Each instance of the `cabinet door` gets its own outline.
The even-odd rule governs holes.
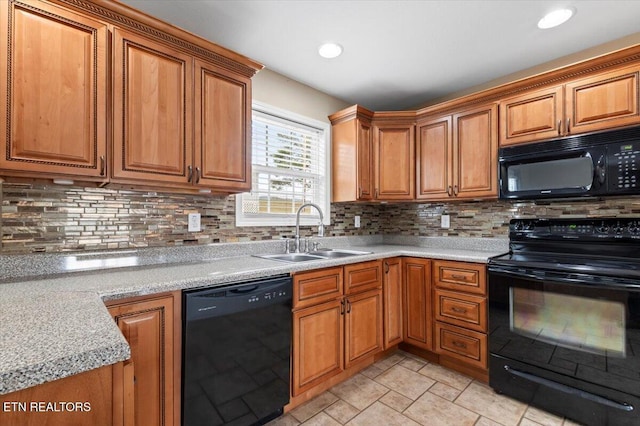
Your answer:
[[[349,367],[354,363],[383,349],[383,342],[382,295],[382,290],[378,289],[346,297],[345,328],[345,367]]]
[[[5,47],[0,50],[0,69],[7,74],[0,79],[0,92],[5,98],[0,104],[0,132],[3,136],[4,144],[0,158],[0,168],[15,171],[9,174],[33,176],[33,172],[93,178],[99,180],[106,176],[107,71],[107,54],[108,32],[105,24],[39,1],[5,2],[0,3],[0,37]]]
[[[453,157],[452,144],[452,117],[449,115],[418,124],[416,165],[417,173],[417,190],[416,199],[448,199],[453,193],[452,161]]]
[[[415,188],[415,165],[414,142],[414,126],[405,124],[399,125],[385,124],[374,126],[374,143],[376,156],[375,160],[376,170],[376,180],[375,197],[379,199],[400,200],[410,200],[414,198]]]
[[[190,176],[188,166],[192,166],[192,57],[181,52],[138,35],[116,28],[114,32],[114,107],[113,162],[113,177],[128,179],[187,184]]]
[[[431,287],[431,262],[427,259],[421,259],[405,258],[403,262],[404,304],[404,342],[432,351],[433,344],[432,339],[432,319],[431,308],[432,304]]]
[[[563,128],[563,85],[538,90],[503,100],[499,103],[500,113],[500,145],[505,146],[523,143],[560,136]]]
[[[402,342],[403,336],[402,315],[403,309],[402,286],[402,267],[400,258],[392,258],[383,260],[384,275],[383,278],[383,288],[384,348],[385,350],[392,346]]]
[[[566,108],[567,120],[565,132],[569,134],[575,134],[640,123],[640,118],[638,101],[639,81],[639,71],[638,66],[633,66],[575,81],[566,85]]]
[[[114,305],[108,308],[131,348],[131,358],[133,362],[134,380],[134,416],[136,425],[147,425],[170,424],[179,418],[179,388],[180,360],[174,351],[179,350],[180,340],[177,334],[180,322],[179,305],[179,293],[175,295],[158,297],[147,300]]]
[[[293,395],[296,396],[344,370],[344,300],[335,300],[330,302],[295,311],[293,315],[293,358],[292,362],[293,374]]]
[[[453,115],[454,135],[454,184],[453,193],[456,198],[497,198],[498,194],[497,177],[498,152],[497,133],[497,108],[496,104],[492,104]]]
[[[195,60],[195,172],[194,180],[196,184],[232,192],[243,192],[251,189],[251,87],[250,79],[233,74],[205,62]]]
[[[357,170],[358,192],[357,200],[369,200],[373,199],[374,193],[374,185],[373,166],[374,162],[372,132],[371,127],[369,122],[358,119],[356,120],[357,132],[357,162],[356,166]]]

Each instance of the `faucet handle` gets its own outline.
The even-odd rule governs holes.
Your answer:
[[[317,251],[319,250],[320,242],[316,241],[313,241],[312,244],[312,251]]]
[[[289,254],[291,251],[291,244],[292,239],[289,239],[291,238],[285,236],[283,238],[285,242],[285,254]]]

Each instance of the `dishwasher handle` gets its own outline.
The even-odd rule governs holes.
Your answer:
[[[277,304],[285,304],[291,305],[292,297],[292,277],[285,276],[229,285],[221,287],[211,287],[197,290],[183,291],[183,314],[186,322],[223,316]]]

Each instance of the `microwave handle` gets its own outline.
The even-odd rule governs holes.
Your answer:
[[[603,184],[605,183],[606,175],[606,168],[604,155],[601,155],[596,164],[595,171],[595,176],[599,184]]]

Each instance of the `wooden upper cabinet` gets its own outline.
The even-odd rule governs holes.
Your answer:
[[[528,93],[501,101],[499,105],[500,111],[500,142],[502,146],[561,136],[561,126],[564,115],[563,110],[563,86],[555,86]]]
[[[414,124],[378,123],[377,125],[374,121],[374,135],[373,139],[375,158],[375,181],[374,198],[384,200],[410,200],[414,198],[415,192],[415,175]]]
[[[192,60],[190,56],[168,46],[130,32],[116,28],[114,32],[114,98],[113,177],[146,181],[187,183],[189,179],[193,145],[191,121],[187,117],[192,117]]]
[[[370,116],[371,112],[356,105],[329,117],[332,122],[332,202],[338,202],[364,200],[371,200],[374,196],[374,162],[372,133]]]
[[[428,119],[418,122],[418,132],[416,166],[418,173],[416,198],[445,200],[471,198],[493,198],[498,196],[497,177],[498,136],[497,104],[488,104],[458,113]]]
[[[565,84],[532,91],[500,101],[500,145],[504,146],[584,133],[640,123],[640,114],[638,93],[640,89],[639,76],[640,66],[634,65],[596,74],[585,78],[571,80]]]
[[[565,130],[566,134],[575,134],[640,123],[640,117],[638,101],[639,81],[639,75],[640,67],[636,66],[628,67],[571,82],[566,85],[566,100],[565,104],[567,120]]]
[[[417,187],[416,199],[444,199],[449,197],[452,193],[453,170],[452,117],[448,115],[430,120],[418,124],[417,129],[416,155]]]
[[[35,172],[83,178],[87,180],[102,181],[106,179],[107,85],[107,59],[108,33],[106,24],[43,2],[26,0],[21,2],[5,1],[0,3],[0,38],[5,47],[0,50],[0,68],[5,75],[0,80],[0,93],[5,97],[0,104],[0,130],[4,141],[3,154],[0,158],[0,168],[5,175],[32,176]]]
[[[231,192],[241,192],[251,189],[251,87],[249,78],[233,74],[211,64],[196,59],[195,64],[195,165],[193,181],[197,184]]]
[[[454,160],[453,183],[453,195],[457,198],[486,198],[497,197],[498,193],[497,179],[498,171],[498,135],[497,104],[491,104],[453,115],[453,154]]]

